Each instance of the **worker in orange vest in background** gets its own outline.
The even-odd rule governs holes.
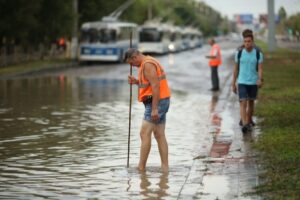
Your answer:
[[[221,52],[220,48],[218,44],[217,45],[215,41],[212,37],[208,42],[211,46],[211,51],[210,49],[209,55],[208,55],[205,57],[209,59],[209,65],[211,69],[211,72],[212,88],[209,90],[213,91],[217,91],[221,88],[219,88],[219,83],[218,68],[221,64]]]
[[[66,48],[66,41],[64,37],[60,37],[62,38],[59,38],[57,42],[58,46],[58,50],[59,49],[65,50]]]

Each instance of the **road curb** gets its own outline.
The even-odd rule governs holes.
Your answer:
[[[24,72],[14,73],[6,75],[0,75],[0,80],[10,79],[12,78],[16,78],[24,76],[35,75],[41,73],[50,72],[54,72],[69,68],[72,68],[79,65],[78,64],[76,61],[71,61],[63,64],[56,64],[50,65],[46,67],[34,69],[31,69]]]

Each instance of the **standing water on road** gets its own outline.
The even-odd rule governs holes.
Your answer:
[[[253,199],[242,194],[256,184],[255,166],[246,162],[251,156],[244,156],[244,150],[248,152],[248,148],[236,126],[237,113],[231,114],[232,108],[236,113],[238,108],[230,99],[236,99],[229,94],[228,81],[231,71],[230,66],[221,66],[219,73],[223,87],[221,93],[213,94],[207,90],[211,87],[210,70],[204,57],[208,50],[208,45],[203,48],[181,53],[156,57],[165,67],[172,92],[171,105],[167,118],[166,134],[169,146],[170,173],[166,174],[160,172],[160,159],[155,139],[153,141],[146,172],[142,174],[136,170],[139,157],[140,138],[139,131],[144,107],[136,101],[137,91],[135,86],[133,93],[130,151],[130,167],[126,169],[128,126],[129,96],[129,86],[126,81],[130,66],[123,64],[106,64],[81,67],[54,72],[0,80],[0,199],[143,199]],[[233,49],[224,44],[223,56],[224,60],[233,54]],[[241,181],[244,171],[246,175]]]

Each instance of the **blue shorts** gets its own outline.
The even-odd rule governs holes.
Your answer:
[[[167,99],[161,99],[159,102],[158,106],[158,110],[159,120],[154,122],[151,118],[152,104],[153,103],[149,103],[145,104],[145,108],[144,119],[145,120],[152,123],[159,124],[164,124],[166,121],[166,113],[168,112],[170,103],[170,98],[165,98]]]
[[[238,84],[238,91],[239,99],[240,101],[247,100],[255,100],[257,97],[258,89],[257,85],[250,85],[242,84]]]

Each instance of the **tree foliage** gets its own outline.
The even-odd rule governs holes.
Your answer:
[[[73,19],[72,8],[72,0],[66,0],[62,1],[60,0],[1,0],[0,3],[0,37],[3,43],[4,37],[7,42],[13,42],[17,44],[26,45],[34,45],[40,42],[44,42],[51,41],[55,40],[57,36],[66,36],[70,35],[71,31],[72,23]]]
[[[133,6],[124,13],[123,18],[135,22],[139,24],[143,23],[144,21],[148,19],[148,8],[151,7],[152,13],[152,17],[155,18],[161,19],[162,22],[169,22],[181,26],[193,26],[200,29],[205,35],[214,35],[218,32],[218,28],[222,23],[222,19],[220,13],[203,3],[192,0],[154,0],[150,1],[144,0],[136,0]]]
[[[279,11],[278,12],[278,13],[280,20],[285,20],[287,16],[287,14],[284,8],[285,7],[280,7]]]
[[[121,5],[127,1],[125,0],[114,0],[110,1],[98,0],[78,0],[79,23],[80,24],[81,24],[88,21],[94,21],[101,20],[103,16],[107,16],[108,15]]]
[[[286,21],[286,25],[288,29],[289,27],[293,32],[294,35],[298,30],[298,34],[300,31],[300,13],[297,14],[293,15]]]
[[[287,17],[287,14],[284,8],[282,7],[281,7],[278,12],[278,14],[280,18],[280,22],[277,27],[277,32],[281,34],[285,34],[289,33],[290,30],[293,35],[299,35],[300,31],[300,12],[289,17]]]
[[[121,5],[127,0],[114,0],[110,1],[98,0],[78,0],[78,15],[74,15],[73,8],[73,0],[0,0],[0,45],[5,42],[8,43],[20,44],[24,46],[30,45],[33,46],[40,43],[49,44],[54,41],[59,37],[65,37],[70,38],[72,34],[72,28],[75,17],[78,17],[78,26],[80,26],[83,22],[101,20],[102,17],[108,15]],[[181,26],[186,26],[191,25],[197,27],[207,35],[216,34],[216,29],[221,23],[221,17],[217,12],[203,3],[197,3],[193,0],[135,0],[133,4],[120,16],[120,20],[131,21],[139,24],[143,24],[150,17],[159,19],[164,22],[169,22]]]

